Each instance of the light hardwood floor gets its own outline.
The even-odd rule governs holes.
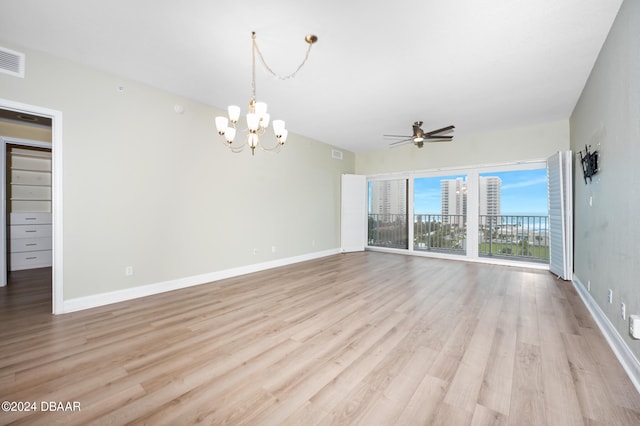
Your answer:
[[[189,424],[200,422],[205,424],[308,425],[320,424],[409,425],[427,424],[460,425],[504,424],[519,425],[640,425],[640,398],[569,282],[557,281],[549,272],[370,252],[339,255],[118,304],[60,316],[50,315],[50,269],[12,273],[13,285],[0,289],[0,401],[79,401],[81,412],[0,413],[0,424]]]

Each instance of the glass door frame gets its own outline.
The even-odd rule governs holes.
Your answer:
[[[369,182],[389,180],[406,179],[408,188],[407,207],[407,231],[409,244],[407,249],[387,248],[368,245],[368,239],[365,245],[365,250],[379,251],[447,259],[464,260],[482,263],[500,264],[512,266],[529,267],[539,269],[549,269],[549,265],[537,263],[483,257],[479,257],[479,180],[480,174],[494,172],[501,172],[531,170],[547,168],[547,159],[542,160],[532,160],[509,163],[502,163],[462,167],[440,168],[439,169],[367,175],[367,187]],[[415,215],[414,208],[414,179],[419,178],[432,178],[443,177],[453,175],[466,175],[467,189],[467,225],[466,254],[454,254],[420,251],[414,249],[414,219]],[[367,205],[367,215],[370,207]]]

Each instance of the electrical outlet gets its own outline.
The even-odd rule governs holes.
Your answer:
[[[591,289],[591,284],[589,279],[587,285],[587,289],[590,293]]]
[[[624,303],[621,303],[621,317],[624,321],[626,318],[626,308]]]
[[[257,255],[258,253],[258,249],[256,248],[254,248],[252,252],[254,254],[252,255]]]
[[[611,304],[613,300],[613,291],[612,289],[608,289],[608,303]]]
[[[271,251],[273,252],[271,253],[276,253],[276,246],[272,246]]]
[[[133,271],[133,266],[127,266],[125,269],[125,276],[131,276],[135,273]]]

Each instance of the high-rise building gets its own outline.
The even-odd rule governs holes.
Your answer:
[[[501,210],[500,196],[501,190],[501,179],[495,176],[479,177],[479,215],[501,215]]]
[[[467,216],[467,182],[460,177],[455,179],[445,179],[441,180],[441,196],[443,223],[460,223],[459,217]],[[500,202],[501,178],[494,176],[485,177],[481,176],[479,179],[479,215],[500,215],[501,209]],[[457,219],[455,215],[460,215]]]
[[[375,181],[370,183],[370,193],[369,214],[381,215],[377,219],[386,221],[393,220],[399,215],[406,215],[407,211],[407,181],[402,179],[395,180]]]
[[[447,179],[441,180],[441,199],[443,222],[446,223],[459,222],[452,219],[450,220],[454,215],[458,215],[462,216],[466,215],[467,205],[467,195],[466,182],[461,178],[457,178],[455,179]]]

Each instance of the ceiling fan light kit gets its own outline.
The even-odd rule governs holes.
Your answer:
[[[411,142],[419,148],[423,147],[425,142],[447,142],[453,139],[453,135],[445,135],[445,133],[449,133],[453,131],[455,127],[452,125],[431,131],[426,132],[422,129],[423,121],[416,121],[412,126],[412,135],[384,135],[384,137],[393,138],[401,138],[401,139],[390,144],[391,147],[398,146]]]
[[[232,105],[227,108],[228,117],[220,116],[216,117],[215,122],[218,134],[223,137],[225,145],[234,153],[241,152],[247,145],[250,149],[253,156],[255,152],[255,148],[259,147],[266,151],[279,151],[287,139],[288,131],[283,120],[275,120],[271,122],[276,139],[276,144],[272,146],[267,146],[262,143],[260,136],[264,135],[270,123],[270,115],[267,111],[267,104],[263,102],[258,102],[256,96],[255,59],[257,54],[267,71],[274,76],[282,80],[292,79],[308,60],[312,45],[317,42],[318,36],[311,34],[305,36],[305,42],[309,44],[303,61],[294,72],[286,76],[281,76],[275,73],[267,64],[257,45],[255,32],[252,32],[252,78],[251,83],[252,95],[248,105],[248,111],[246,115],[247,133],[245,141],[240,143],[234,143],[241,110],[240,106]]]

